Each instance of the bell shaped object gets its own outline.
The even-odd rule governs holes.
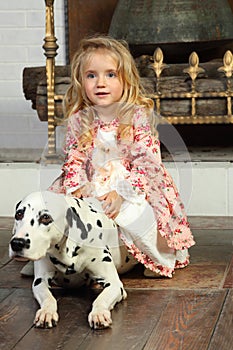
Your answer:
[[[201,59],[203,55],[208,59],[219,57],[227,49],[232,49],[233,45],[233,13],[229,0],[119,0],[113,16],[109,30],[109,34],[114,37],[120,39],[125,39],[128,43],[134,56],[138,56],[144,54],[152,54],[157,46],[161,47],[166,57],[166,61],[186,61],[193,50],[197,51]]]

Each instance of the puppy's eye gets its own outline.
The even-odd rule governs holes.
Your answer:
[[[22,220],[23,219],[25,210],[24,209],[21,209],[17,210],[17,211],[15,215],[15,218],[18,222],[18,220]]]
[[[39,224],[48,225],[53,222],[53,221],[52,217],[48,214],[42,214],[39,218]]]

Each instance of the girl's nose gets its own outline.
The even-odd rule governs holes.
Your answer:
[[[99,76],[97,82],[97,87],[104,87],[106,85],[106,81],[104,76]]]

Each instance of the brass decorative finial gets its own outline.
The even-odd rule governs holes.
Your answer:
[[[223,60],[224,66],[219,67],[217,71],[224,72],[226,77],[229,78],[232,76],[233,72],[233,56],[231,51],[229,49],[225,54],[223,58]]]
[[[159,78],[163,70],[169,67],[167,64],[163,63],[163,58],[164,58],[162,50],[158,47],[155,51],[153,57],[154,61],[155,62],[151,65],[155,73],[157,78]]]
[[[189,67],[184,69],[183,72],[189,74],[193,82],[196,79],[199,74],[205,72],[205,70],[203,68],[199,67],[199,58],[196,52],[192,52],[190,56],[189,57]]]

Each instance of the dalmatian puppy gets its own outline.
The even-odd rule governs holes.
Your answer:
[[[59,318],[57,308],[57,302],[50,290],[52,282],[64,286],[80,286],[93,281],[98,283],[104,288],[92,304],[92,309],[88,317],[89,326],[95,329],[109,327],[112,323],[110,311],[114,308],[115,304],[126,298],[127,294],[119,277],[118,273],[123,273],[132,269],[136,262],[134,258],[128,253],[125,247],[120,241],[116,224],[104,214],[101,204],[96,198],[77,199],[70,196],[66,196],[48,191],[31,193],[16,206],[15,221],[12,237],[9,246],[9,254],[11,258],[21,257],[34,261],[35,276],[32,287],[34,295],[40,306],[36,314],[34,323],[36,327],[45,328],[51,328],[57,324]]]

